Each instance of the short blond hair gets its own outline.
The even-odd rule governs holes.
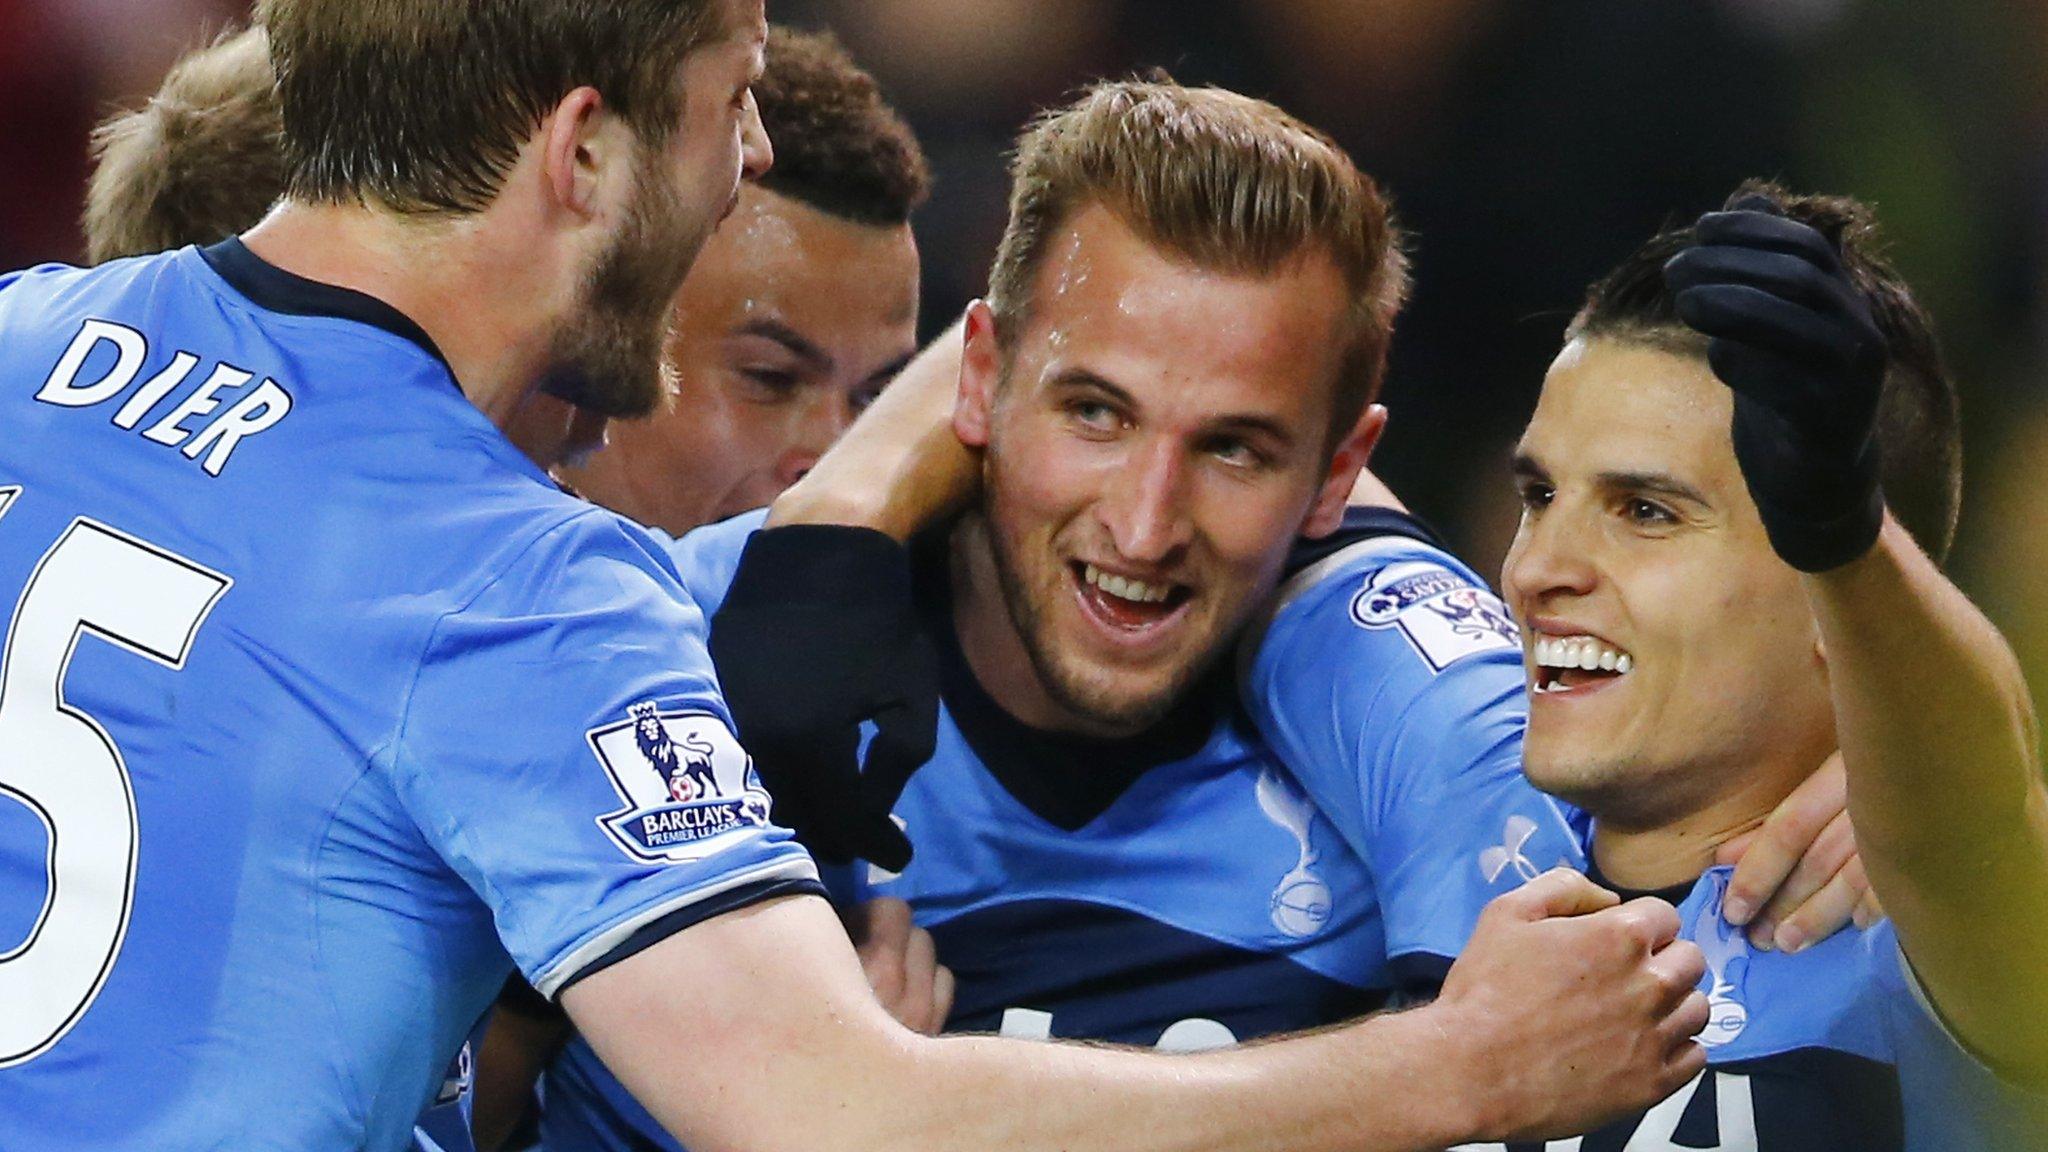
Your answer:
[[[83,225],[92,263],[195,244],[209,244],[244,231],[260,220],[285,189],[280,117],[274,91],[267,39],[259,27],[224,35],[212,45],[188,55],[171,69],[158,92],[142,109],[114,115],[98,126],[91,137],[95,166],[89,185]]]
[[[1005,344],[1027,327],[1038,270],[1061,228],[1085,207],[1101,205],[1148,242],[1201,267],[1241,275],[1266,275],[1307,254],[1325,252],[1340,269],[1352,298],[1331,436],[1335,442],[1380,391],[1395,319],[1408,289],[1407,264],[1388,202],[1376,185],[1332,139],[1270,103],[1212,87],[1185,87],[1164,78],[1099,82],[1067,105],[1039,116],[1022,136],[1014,163],[1009,221],[991,273],[989,302]]]

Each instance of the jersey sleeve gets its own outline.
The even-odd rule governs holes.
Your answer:
[[[470,602],[442,619],[424,657],[391,762],[394,790],[430,844],[489,906],[502,940],[527,980],[551,999],[572,981],[626,957],[696,922],[775,895],[821,892],[813,863],[787,832],[768,823],[769,798],[735,737],[704,647],[704,619],[674,580],[653,543],[608,514],[593,512],[551,532]]]
[[[687,592],[707,620],[717,612],[733,582],[741,556],[750,537],[764,526],[769,510],[759,509],[698,528],[677,539],[663,538],[669,556]]]
[[[1250,656],[1242,691],[1249,713],[1276,753],[1372,873],[1396,974],[1411,983],[1428,983],[1461,951],[1485,903],[1555,865],[1583,867],[1583,847],[1566,810],[1524,781],[1519,760],[1527,714],[1519,637],[1499,600],[1464,565],[1420,539],[1379,535],[1364,538],[1302,569],[1285,587],[1273,619]]]
[[[1909,1148],[1973,1148],[1985,1152],[2025,1152],[2038,1149],[2043,1133],[2048,1133],[2048,1092],[2013,1083],[1982,1062],[1948,1026],[1916,976],[1889,921],[1866,935],[1877,986],[1890,1010],[1893,1042],[1906,1109]]]

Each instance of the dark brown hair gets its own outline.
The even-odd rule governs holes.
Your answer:
[[[1961,497],[1960,417],[1955,387],[1942,356],[1931,316],[1913,297],[1907,284],[1883,257],[1874,213],[1868,206],[1847,197],[1792,194],[1776,184],[1750,180],[1728,198],[1728,206],[1748,197],[1764,197],[1783,215],[1814,227],[1836,245],[1853,283],[1863,294],[1885,339],[1889,364],[1881,398],[1877,429],[1883,492],[1891,512],[1930,556],[1942,561],[1953,542]],[[1648,344],[1672,352],[1704,358],[1707,342],[1678,318],[1675,299],[1664,283],[1663,265],[1693,241],[1690,225],[1660,232],[1589,289],[1585,303],[1567,330],[1566,338],[1597,337]]]
[[[836,217],[871,225],[903,225],[928,196],[931,179],[927,161],[912,130],[882,98],[873,77],[858,67],[831,35],[776,27],[769,34],[764,77],[754,87],[760,115],[776,152],[776,164],[759,183],[763,188],[790,197]]]
[[[480,211],[495,197],[521,146],[558,102],[577,87],[589,85],[650,145],[666,143],[681,114],[681,69],[689,52],[722,32],[720,0],[259,0],[259,20],[269,31],[281,110],[288,193],[293,199],[319,203],[372,203],[412,213]]]

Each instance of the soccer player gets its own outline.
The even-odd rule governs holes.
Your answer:
[[[1729,276],[1731,251],[1759,263],[1725,314],[1752,315],[1768,290],[1787,296],[1866,340],[1854,353],[1867,366],[1870,500],[1878,473],[1898,521],[1936,553],[1945,550],[1955,522],[1958,467],[1954,398],[1926,319],[1900,280],[1874,255],[1867,216],[1853,203],[1752,189],[1740,212],[1654,238],[1593,289],[1548,377],[1516,462],[1526,513],[1502,580],[1524,632],[1530,717],[1522,754],[1530,781],[1593,815],[1592,874],[1624,896],[1658,895],[1679,905],[1686,935],[1706,951],[1713,1015],[1704,1034],[1712,1071],[1648,1111],[1551,1147],[1607,1152],[1708,1147],[1787,1150],[1999,1147],[1990,1131],[1952,1125],[1962,1105],[1930,1088],[1957,1083],[1990,1095],[1981,1078],[1930,1075],[1948,1047],[1907,987],[1889,924],[1814,942],[1788,924],[1771,946],[1752,946],[1729,921],[1749,914],[1729,906],[1730,870],[1713,866],[1717,848],[1755,828],[1837,745],[1829,692],[1830,646],[1820,643],[1799,575],[1780,558],[1742,481],[1755,460],[1730,446],[1730,395],[1712,373],[1842,354],[1850,338],[1808,351],[1780,332],[1743,333],[1766,350],[1713,355],[1664,275],[1671,258],[1674,284]],[[1321,740],[1333,703],[1362,738],[1391,645],[1425,655],[1471,613],[1472,592],[1451,592],[1403,546],[1366,545],[1296,587],[1259,651],[1248,698],[1261,726],[1303,763],[1312,794],[1349,786],[1354,753]],[[1811,888],[1855,887],[1848,843],[1830,832],[1802,868]],[[1814,501],[1854,485],[1810,471],[1793,490]],[[1509,827],[1488,868],[1515,853],[1520,833]],[[1798,466],[1798,452],[1765,446],[1772,466]],[[1303,671],[1327,669],[1320,691]]]
[[[946,719],[937,756],[915,776],[895,810],[919,848],[903,874],[870,873],[851,888],[908,899],[959,980],[953,1030],[1107,1039],[1183,1052],[1345,1019],[1378,1007],[1397,980],[1388,955],[1454,953],[1487,899],[1522,883],[1513,873],[1466,903],[1421,869],[1386,887],[1336,837],[1235,713],[1217,661],[1276,578],[1300,527],[1329,531],[1380,420],[1368,408],[1404,274],[1379,194],[1335,147],[1271,106],[1223,92],[1111,83],[1046,119],[1025,136],[1017,169],[1017,209],[996,270],[994,308],[976,308],[968,323],[963,421],[968,441],[989,443],[987,498],[961,528],[923,540],[916,566],[926,626],[940,639]],[[686,583],[706,606],[718,603],[738,562],[790,583],[868,592],[864,570],[820,571],[802,529],[770,531],[739,554],[758,518],[746,518],[687,536],[675,552]],[[585,1048],[573,1045],[564,1060],[576,1094],[548,1093],[544,1144],[551,1149],[636,1147],[661,1137]],[[728,675],[781,665],[769,651],[723,666]],[[1532,1030],[1558,1027],[1556,1006],[1530,1004]],[[1570,829],[1554,822],[1549,841],[1566,858],[1577,849]],[[1244,208],[1232,214],[1214,196],[1218,186],[1244,190]],[[1397,818],[1441,824],[1440,813],[1405,808]]]
[[[1283,1044],[1195,1058],[915,1036],[880,1010],[801,850],[766,820],[768,801],[727,727],[691,605],[655,541],[625,520],[564,495],[544,474],[563,444],[514,447],[499,430],[539,390],[606,415],[636,416],[657,403],[660,324],[696,248],[770,156],[749,96],[766,29],[753,0],[654,6],[270,1],[262,6],[281,102],[289,197],[244,239],[81,271],[49,266],[1,278],[0,583],[17,589],[0,676],[0,782],[36,816],[0,847],[0,899],[24,931],[0,967],[0,1102],[13,1148],[397,1147],[513,956],[675,1133],[704,1148],[1424,1147],[1487,1133],[1552,1130],[1656,1094],[1691,1072],[1696,958],[1641,908],[1606,908],[1585,888],[1552,876],[1499,904],[1434,1006]],[[1591,980],[1612,994],[1565,1012],[1558,1042],[1585,1035],[1579,1079],[1541,1069],[1525,1006]]]

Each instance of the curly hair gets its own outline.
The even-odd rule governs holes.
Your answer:
[[[874,78],[855,64],[834,36],[779,27],[772,28],[766,50],[766,70],[754,90],[762,121],[775,148],[776,162],[760,183],[763,188],[795,199],[831,215],[867,225],[904,224],[929,195],[931,178],[927,160],[912,130],[881,96]]]

